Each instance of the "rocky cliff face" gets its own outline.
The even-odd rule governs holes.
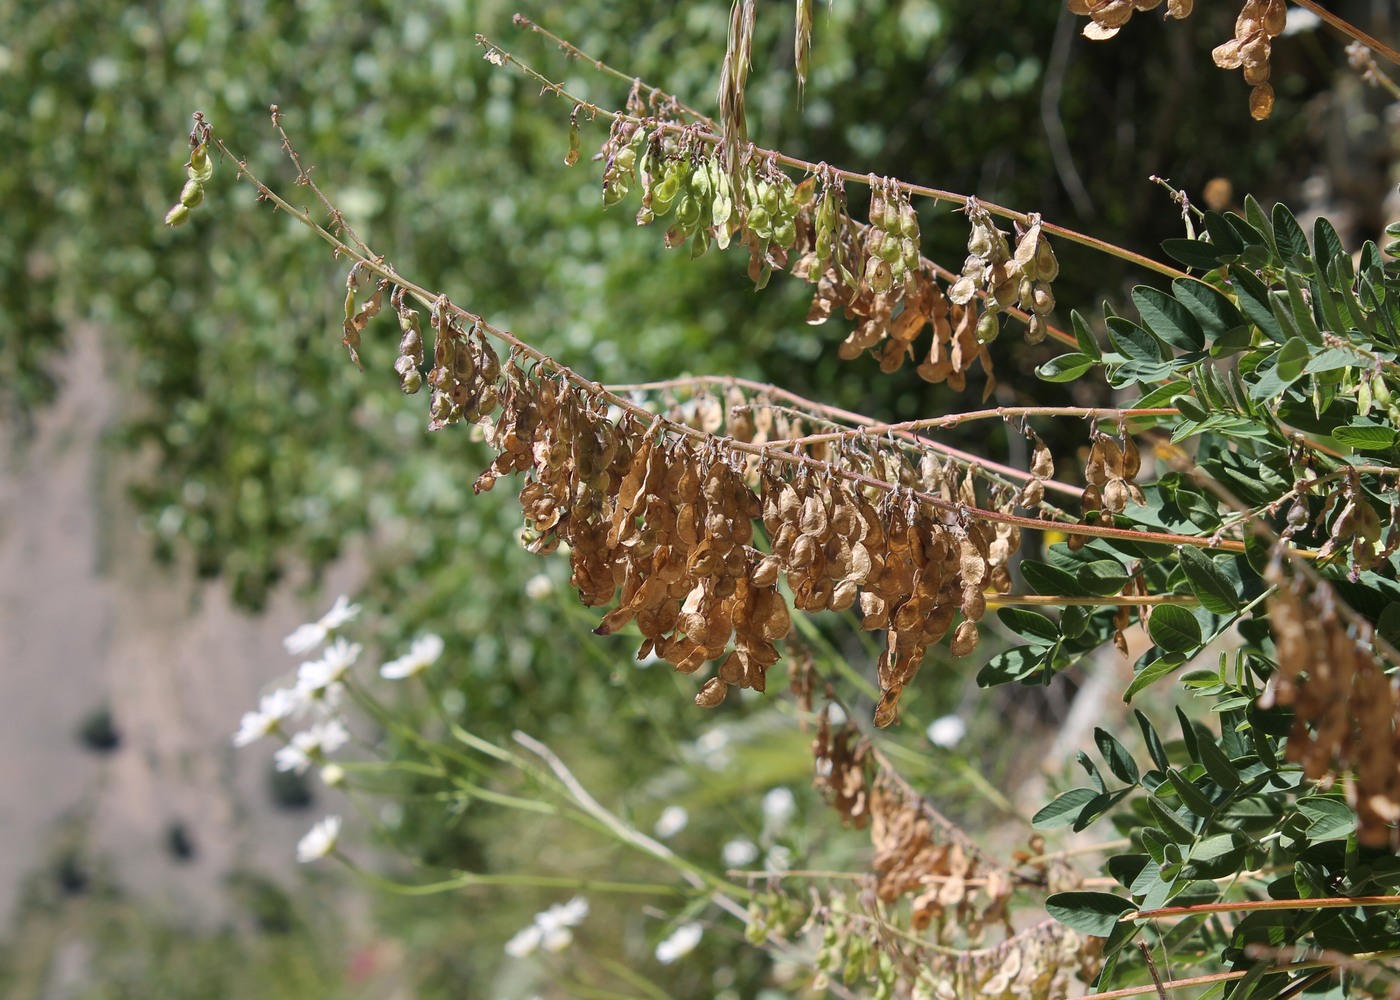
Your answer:
[[[294,664],[279,643],[307,614],[283,591],[257,619],[233,611],[218,585],[197,584],[189,573],[154,566],[123,493],[123,460],[103,448],[103,434],[119,415],[120,396],[104,367],[98,330],[74,330],[66,384],[54,404],[40,415],[36,435],[22,442],[0,442],[0,844],[0,937],[11,924],[25,880],[66,847],[104,868],[122,889],[149,899],[178,919],[211,925],[226,917],[225,877],[238,870],[291,878],[295,841],[333,799],[323,788],[309,811],[273,808],[266,786],[272,743],[235,752],[229,741],[242,711],[254,706],[259,690]],[[81,724],[109,706],[119,743],[104,753],[85,748],[77,736]],[[178,825],[190,851],[172,850],[172,833]]]

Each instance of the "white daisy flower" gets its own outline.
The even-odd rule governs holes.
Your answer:
[[[429,634],[414,640],[408,654],[384,664],[380,670],[381,677],[392,680],[405,679],[418,675],[435,663],[443,651],[444,643],[439,635]]]
[[[930,742],[940,747],[951,748],[961,741],[966,733],[966,725],[962,719],[956,715],[945,715],[933,721],[926,730],[926,735]]]
[[[299,700],[291,689],[277,689],[269,694],[262,696],[257,711],[243,713],[239,729],[232,739],[236,747],[246,746],[276,731],[280,722],[293,714],[299,704]]]
[[[298,655],[308,652],[323,643],[330,633],[355,617],[361,609],[359,604],[351,605],[346,595],[340,595],[329,611],[317,621],[299,626],[294,632],[283,640],[284,649],[291,655]]]
[[[680,926],[656,946],[655,957],[661,964],[670,964],[687,955],[697,947],[703,935],[703,927],[698,923],[688,923]]]
[[[654,833],[658,838],[667,839],[681,832],[688,823],[688,812],[684,807],[677,805],[669,805],[663,810],[654,827]]]
[[[725,864],[732,868],[742,867],[754,861],[759,856],[759,849],[751,840],[739,838],[726,842],[722,849],[722,858]]]
[[[766,825],[772,829],[780,829],[786,826],[796,812],[796,798],[792,791],[785,787],[777,787],[766,793],[763,799],[762,808]]]
[[[277,751],[273,758],[277,771],[294,771],[299,774],[305,773],[314,762],[336,751],[350,739],[348,731],[340,719],[332,719],[312,726],[309,730],[294,734],[289,743]]]
[[[550,952],[557,953],[566,949],[573,941],[572,927],[580,923],[589,911],[589,904],[585,898],[577,896],[563,904],[555,904],[535,916],[531,924],[511,938],[505,946],[506,953],[512,957],[522,958],[541,948]]]
[[[313,697],[341,681],[347,671],[355,662],[363,647],[358,643],[350,643],[342,637],[337,638],[318,660],[303,662],[298,670],[297,689],[309,697]]]
[[[297,860],[302,863],[308,863],[325,857],[332,853],[336,846],[341,825],[341,816],[331,815],[316,823],[313,827],[298,843],[296,851]]]
[[[540,945],[542,937],[542,932],[538,924],[532,923],[512,937],[504,947],[506,954],[514,958],[524,958],[537,950]]]
[[[589,904],[584,897],[576,896],[564,904],[555,904],[535,916],[535,922],[546,931],[557,928],[577,926],[589,913]]]

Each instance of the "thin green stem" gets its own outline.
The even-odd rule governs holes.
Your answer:
[[[422,896],[466,888],[495,886],[567,889],[582,893],[610,893],[640,895],[684,896],[688,894],[675,886],[659,883],[618,882],[573,878],[512,874],[492,874],[460,872],[447,879],[432,883],[414,884],[401,883],[372,872],[336,850],[335,857],[359,876],[379,888],[399,895]]]

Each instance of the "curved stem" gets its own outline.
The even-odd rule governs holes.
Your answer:
[[[479,315],[453,303],[400,276],[380,258],[369,258],[352,248],[257,180],[240,160],[240,169],[258,188],[261,196],[306,224],[344,256],[353,258],[372,273],[398,284],[426,307],[444,306],[462,320],[503,341],[521,355],[546,367],[575,387],[645,423],[660,421],[665,431],[677,437],[716,442],[733,453],[755,456],[767,461],[813,469],[880,492],[902,495],[957,517],[1006,524],[1037,531],[1062,530],[1089,537],[1111,538],[1168,545],[1185,545],[1208,550],[1242,553],[1245,547],[1240,541],[1058,521],[1049,521],[981,509],[923,492],[912,490],[805,455],[784,451],[772,451],[765,447],[711,435],[696,428],[666,420],[586,378]],[[214,140],[222,154],[232,156],[221,140]]]
[[[1370,35],[1328,10],[1315,0],[1291,0],[1297,5],[1311,12],[1336,29],[1365,45],[1392,63],[1400,66],[1400,52]]]
[[[642,120],[634,116],[602,108],[571,93],[559,84],[520,60],[482,34],[476,34],[476,40],[502,63],[511,63],[540,84],[543,89],[610,121],[625,121],[641,124]],[[1190,277],[1186,272],[1108,242],[1062,226],[1041,222],[1043,232],[1090,248],[1171,278]],[[831,175],[847,183],[870,184],[874,176],[828,165],[815,163],[788,154],[750,144],[752,156],[815,174],[823,167]],[[967,204],[969,196],[956,192],[890,178],[888,182],[906,194],[962,206]],[[721,135],[707,129],[662,121],[654,123],[656,127],[686,133],[708,143],[722,143]],[[1028,214],[989,202],[978,201],[990,214],[1029,225]]]
[[[400,883],[373,872],[336,850],[335,857],[359,876],[379,888],[399,895],[420,896],[472,887],[497,886],[570,889],[579,892],[615,893],[678,896],[687,895],[677,887],[661,883],[639,883],[603,881],[575,878],[509,874],[492,874],[460,872],[447,879],[433,883],[413,884]]]

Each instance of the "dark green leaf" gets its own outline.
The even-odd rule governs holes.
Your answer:
[[[1061,794],[1037,812],[1032,818],[1031,823],[1034,828],[1045,829],[1068,825],[1076,819],[1083,808],[1100,794],[1092,788],[1074,788]]]
[[[1209,799],[1176,769],[1172,768],[1167,771],[1168,780],[1186,808],[1199,817],[1206,819],[1213,814],[1214,808]]]
[[[1138,309],[1144,325],[1156,336],[1171,345],[1187,351],[1197,351],[1203,348],[1205,339],[1201,326],[1185,305],[1160,290],[1147,286],[1138,286],[1132,290],[1132,298]]]
[[[1397,439],[1397,432],[1394,428],[1372,425],[1350,425],[1336,428],[1332,433],[1334,440],[1348,448],[1358,451],[1384,451],[1393,447]]]
[[[1164,771],[1170,766],[1168,757],[1159,736],[1149,720],[1141,711],[1135,709],[1134,713],[1137,720],[1150,756],[1157,768]]]
[[[1310,822],[1307,831],[1309,839],[1316,842],[1347,838],[1355,827],[1355,816],[1351,808],[1342,800],[1321,796],[1310,796],[1297,800],[1297,808],[1300,814]]]
[[[1124,703],[1130,702],[1140,691],[1166,676],[1176,671],[1185,661],[1185,656],[1181,654],[1164,654],[1136,671],[1132,680],[1123,695]]]
[[[1310,262],[1311,252],[1306,237],[1293,214],[1284,204],[1278,202],[1273,209],[1273,223],[1279,255],[1286,265],[1296,265],[1299,261]],[[1304,270],[1305,275],[1311,270]]]
[[[1289,339],[1278,352],[1276,366],[1279,377],[1286,383],[1290,383],[1302,375],[1311,356],[1308,344],[1300,336]]]
[[[1222,252],[1233,253],[1237,255],[1245,249],[1245,243],[1223,214],[1212,211],[1206,211],[1203,220],[1213,244]]]
[[[1128,581],[1129,576],[1122,564],[1115,560],[1097,560],[1080,566],[1075,572],[1075,578],[1078,585],[1093,596],[1107,596],[1119,593]]]
[[[1085,752],[1079,750],[1076,754],[1075,760],[1082,766],[1097,789],[1101,793],[1106,791],[1106,786],[1099,770]]]
[[[1021,680],[1031,675],[1044,666],[1044,649],[1029,647],[1018,647],[997,655],[981,668],[976,679],[978,686],[985,688]]]
[[[1036,368],[1037,376],[1047,382],[1067,382],[1075,380],[1099,362],[1097,359],[1082,353],[1069,353],[1052,358]]]
[[[1256,230],[1260,232],[1274,255],[1278,256],[1278,249],[1273,224],[1256,199],[1250,194],[1246,194],[1244,198],[1245,217]]]
[[[1181,238],[1172,238],[1163,241],[1161,245],[1164,252],[1187,267],[1210,271],[1238,258],[1238,252],[1221,252],[1219,248],[1208,242]]]
[[[1179,606],[1167,604],[1158,606],[1153,610],[1148,626],[1149,633],[1153,641],[1166,652],[1184,652],[1198,647],[1202,641],[1202,635],[1199,623],[1191,612]]]
[[[1135,761],[1127,750],[1112,734],[1101,728],[1096,727],[1094,734],[1096,743],[1100,753],[1108,765],[1111,772],[1122,781],[1135,785],[1139,780],[1139,771]]]
[[[1190,844],[1195,839],[1195,829],[1189,822],[1169,807],[1155,795],[1147,798],[1148,808],[1157,822],[1159,831],[1168,841],[1183,844]]]
[[[1137,909],[1132,901],[1109,893],[1081,891],[1054,893],[1046,901],[1046,910],[1052,917],[1077,931],[1094,936],[1106,937],[1113,932],[1122,914]]]
[[[1057,625],[1046,616],[1038,612],[1017,608],[1002,608],[997,611],[998,617],[1006,627],[1035,645],[1050,645],[1060,639],[1060,631]]]
[[[1215,340],[1234,330],[1247,324],[1246,318],[1233,303],[1214,287],[1198,280],[1185,278],[1179,278],[1172,282],[1173,295],[1194,317],[1202,329],[1205,336],[1211,340]]]
[[[1131,887],[1134,881],[1150,862],[1150,857],[1145,854],[1124,854],[1111,856],[1106,863],[1106,867],[1110,875],[1117,881],[1126,888]]]
[[[1344,261],[1349,269],[1351,261],[1350,255],[1346,250],[1335,228],[1325,216],[1320,215],[1315,219],[1313,236],[1314,256],[1318,271],[1325,274],[1329,266]]]
[[[1169,355],[1161,341],[1149,331],[1122,317],[1109,317],[1106,321],[1110,341],[1116,351],[1130,361],[1135,361],[1147,364],[1156,364],[1168,360]]]
[[[1072,310],[1070,316],[1079,352],[1097,360],[1103,356],[1101,350],[1090,326],[1083,316],[1076,310]]]
[[[1199,743],[1200,760],[1210,778],[1225,791],[1232,791],[1240,786],[1241,782],[1238,773],[1224,752],[1214,741],[1202,739]]]
[[[1193,592],[1204,608],[1213,613],[1222,615],[1231,613],[1239,608],[1238,590],[1211,558],[1201,550],[1191,546],[1183,546],[1180,551],[1181,565]]]
[[[1081,588],[1073,575],[1066,571],[1040,562],[1025,560],[1020,567],[1023,577],[1039,594],[1082,597],[1093,596]]]
[[[1281,344],[1285,339],[1269,303],[1269,290],[1253,272],[1236,264],[1230,268],[1230,274],[1239,289],[1239,306],[1248,319],[1262,330],[1269,339]]]

